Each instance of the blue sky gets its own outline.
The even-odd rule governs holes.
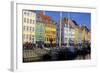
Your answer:
[[[91,13],[84,13],[74,12],[70,12],[70,17],[73,21],[74,19],[80,26],[80,24],[83,25],[87,26],[90,30],[91,26]]]
[[[77,12],[62,12],[62,17],[66,17],[76,21],[78,24],[79,25],[84,25],[88,27],[90,30],[91,26],[91,13],[87,13]],[[51,16],[49,17],[52,17],[53,20],[57,22],[59,22],[60,18],[60,12],[52,11],[47,11],[46,10],[45,15]],[[40,12],[40,11],[39,10],[39,12]],[[69,15],[68,16],[68,14],[69,14]]]
[[[51,17],[52,17],[53,20],[57,22],[59,22],[60,18],[60,12],[58,12],[46,11],[45,14]]]

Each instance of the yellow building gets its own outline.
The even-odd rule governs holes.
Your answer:
[[[91,32],[89,30],[88,35],[88,42],[91,43]]]
[[[84,26],[82,26],[82,40],[83,42],[86,41],[87,37],[87,33]]]
[[[81,27],[82,31],[82,42],[86,42],[90,43],[91,39],[91,33],[87,27],[85,26],[83,26]]]
[[[45,43],[50,44],[51,41],[53,45],[54,44],[56,43],[56,26],[52,24],[46,24],[45,29]]]
[[[23,10],[23,34],[22,32],[23,36],[23,43],[27,42],[30,43],[35,43],[35,30],[36,18],[36,14],[30,10]]]
[[[78,40],[79,34],[79,28],[77,28],[79,27],[75,28],[75,34],[74,43],[75,45],[78,44]]]
[[[91,33],[87,27],[86,26],[82,26],[81,28],[81,26],[77,26],[75,29],[75,35],[74,44],[76,47],[80,46],[84,43],[90,43],[91,41]]]

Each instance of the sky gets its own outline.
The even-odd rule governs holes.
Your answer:
[[[70,18],[73,20],[75,20],[80,26],[80,24],[83,25],[87,26],[90,30],[91,26],[91,13],[81,13],[77,12],[79,13],[75,12],[71,12],[70,14]]]
[[[60,18],[60,12],[58,12],[46,11],[45,14],[49,16],[51,16],[51,17],[54,21],[59,22]]]
[[[91,28],[91,13],[87,13],[77,12],[62,12],[62,18],[65,17],[69,18],[76,21],[78,25],[82,25],[87,26],[90,30]],[[54,21],[59,22],[60,18],[60,12],[52,11],[45,11],[45,15],[50,16]],[[39,12],[41,11],[36,11]]]

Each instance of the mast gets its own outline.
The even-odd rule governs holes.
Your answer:
[[[67,47],[69,47],[69,37],[70,39],[69,28],[70,30],[69,26],[70,14],[68,11],[68,32],[67,30],[68,34],[68,38],[67,43]]]
[[[62,22],[62,12],[60,12],[60,32],[59,43],[60,48],[61,46],[61,34]]]

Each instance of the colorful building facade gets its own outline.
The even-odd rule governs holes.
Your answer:
[[[69,47],[70,46],[80,45],[85,41],[86,42],[90,42],[91,38],[91,35],[89,29],[85,26],[79,26],[76,21],[66,18],[62,18],[61,28],[61,32],[60,30],[60,25],[61,24],[57,25],[57,43],[59,43],[60,39],[61,38],[61,44],[63,46]],[[61,33],[61,37],[60,36],[59,38],[60,34],[60,31]]]
[[[80,27],[82,28],[82,40],[85,42],[89,42],[90,44],[91,37],[91,33],[89,29],[85,26]]]
[[[58,24],[54,23],[51,17],[46,15],[44,12],[35,13],[37,12],[30,10],[23,10],[23,43],[29,42],[27,43],[32,43],[37,44],[35,43],[41,42],[46,46],[50,46],[51,44],[56,46],[57,45],[59,44],[59,41],[61,41],[61,46],[73,46],[78,44],[82,44],[85,40],[85,42],[89,42],[90,44],[91,38],[91,33],[89,29],[85,26],[79,26],[75,21],[65,17],[61,19],[61,25],[60,22]],[[61,36],[60,35],[61,32]],[[60,30],[61,28],[61,31]]]
[[[41,36],[40,38],[38,38],[39,40],[38,41],[40,41],[40,39],[42,37],[42,40],[46,46],[47,45],[47,46],[50,45],[52,43],[52,44],[56,44],[56,25],[55,24],[53,24],[51,17],[44,14],[43,12],[41,12],[37,14],[37,17],[36,18],[37,18],[37,25],[36,26],[38,26],[38,30],[40,29],[41,32],[43,33],[40,36]],[[36,34],[37,35],[37,33],[41,33],[39,31],[37,31],[37,33]],[[38,37],[36,36],[36,38]],[[37,27],[36,28],[37,29]],[[36,39],[37,40],[37,39]],[[43,40],[44,40],[44,41]]]
[[[37,13],[36,18],[36,33],[35,31],[36,35],[35,38],[36,36],[36,43],[42,42],[43,44],[45,39],[44,33],[45,35],[45,26],[39,13],[38,15]]]
[[[36,43],[40,42],[40,41],[44,43],[44,37],[45,31],[44,30],[45,28],[43,23],[37,23],[36,26],[35,35],[36,39]]]

